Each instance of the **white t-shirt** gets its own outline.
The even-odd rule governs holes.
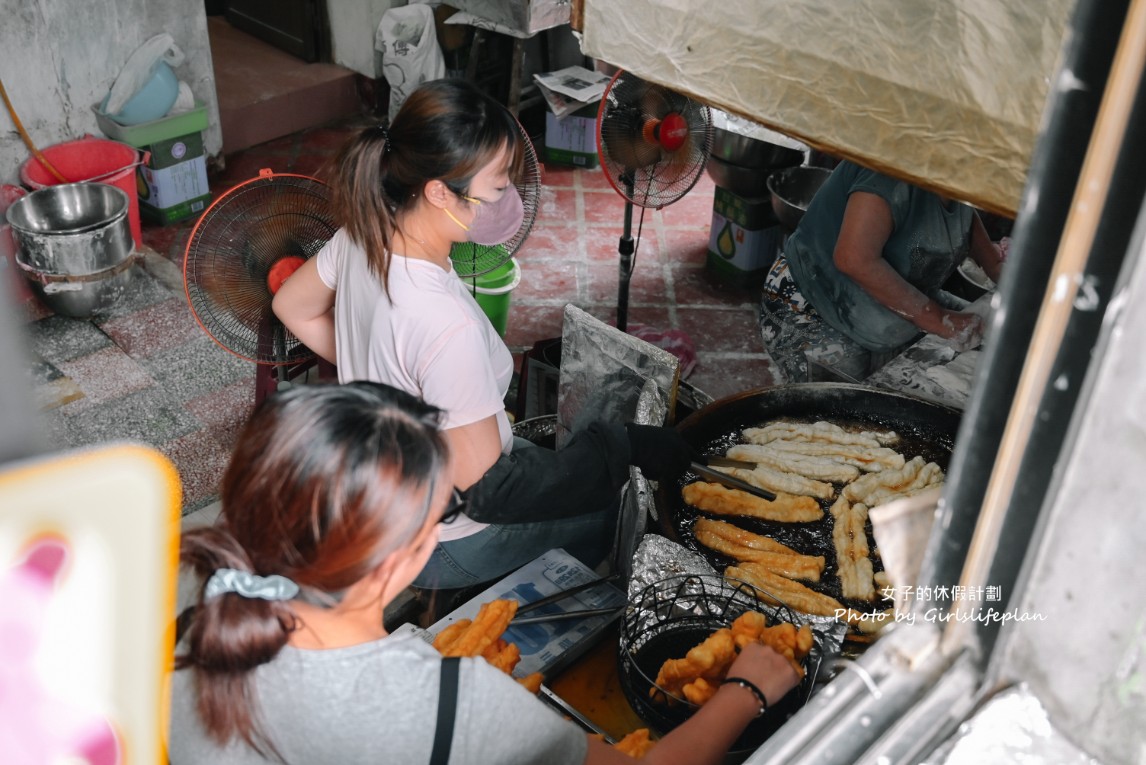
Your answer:
[[[324,283],[336,292],[334,314],[339,382],[367,380],[385,383],[417,395],[445,412],[442,427],[447,429],[467,425],[495,415],[504,453],[510,453],[513,435],[503,404],[514,371],[511,353],[455,271],[446,271],[427,261],[392,255],[389,271],[389,300],[380,281],[369,270],[365,253],[341,228],[317,255],[318,274]],[[486,527],[463,516],[441,528],[441,541],[464,538]]]

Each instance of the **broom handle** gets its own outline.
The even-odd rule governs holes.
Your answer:
[[[69,183],[68,179],[63,176],[47,159],[37,148],[22,124],[7,94],[1,78],[0,81],[0,96],[3,100],[10,116],[26,146],[37,160],[61,183]]]

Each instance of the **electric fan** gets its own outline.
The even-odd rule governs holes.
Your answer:
[[[456,243],[451,250],[450,256],[455,270],[462,279],[470,279],[494,270],[506,263],[525,241],[535,220],[540,201],[540,171],[536,154],[529,136],[518,122],[518,128],[523,141],[524,155],[522,174],[515,184],[523,203],[524,217],[522,225],[511,239],[499,245],[487,246],[466,242]]]
[[[625,199],[623,231],[619,244],[619,283],[616,328],[626,332],[629,286],[635,263],[636,246],[631,234],[633,205],[658,209],[677,201],[693,187],[703,172],[712,144],[712,121],[708,106],[683,95],[622,70],[614,76],[602,97],[597,120],[598,155],[605,174],[613,188]]]
[[[193,229],[185,251],[184,278],[187,300],[199,325],[221,346],[235,355],[262,365],[288,365],[310,360],[314,355],[278,322],[271,309],[272,297],[283,281],[330,240],[336,231],[326,185],[312,177],[261,170],[259,176],[229,189],[204,212]]]

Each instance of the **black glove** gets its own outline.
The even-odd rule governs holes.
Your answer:
[[[685,440],[676,429],[669,427],[650,426],[628,423],[625,427],[629,439],[630,451],[630,463],[640,469],[647,479],[659,481],[669,480],[677,477],[688,469],[691,461],[699,459],[699,455]]]

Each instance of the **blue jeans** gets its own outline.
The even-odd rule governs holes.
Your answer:
[[[551,521],[492,525],[471,536],[438,544],[426,566],[414,581],[415,586],[426,589],[456,589],[498,579],[530,562],[551,549],[561,548],[590,567],[598,565],[611,550],[616,530],[617,508],[606,511]]]

